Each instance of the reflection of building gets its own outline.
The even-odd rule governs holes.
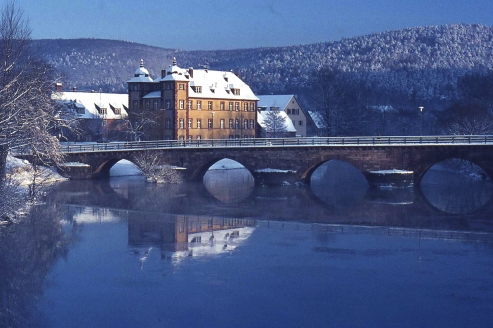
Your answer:
[[[169,251],[173,252],[184,251],[187,256],[197,256],[214,253],[215,254],[227,251],[232,250],[238,246],[239,242],[249,237],[256,225],[256,220],[231,218],[216,218],[200,216],[174,215],[156,215],[154,218],[147,214],[132,213],[128,220],[128,239],[129,245],[136,246],[159,246],[164,251]]]
[[[147,139],[177,139],[182,140],[254,138],[256,129],[257,98],[248,85],[232,72],[214,71],[207,68],[201,69],[184,69],[177,66],[175,59],[173,65],[162,71],[160,77],[152,79],[142,63],[128,82],[129,114],[132,121],[137,127],[142,121],[149,120],[155,121],[155,125],[147,130]]]

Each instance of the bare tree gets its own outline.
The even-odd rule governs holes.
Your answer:
[[[23,15],[23,11],[17,7],[13,1],[9,1],[4,7],[1,14],[0,33],[0,133],[2,137],[0,146],[3,152],[7,152],[14,147],[18,147],[30,152],[34,158],[33,162],[54,165],[61,163],[63,155],[60,151],[59,142],[52,134],[57,122],[51,100],[51,94],[54,83],[53,77],[54,73],[52,67],[37,59],[29,47],[31,31],[28,22]]]
[[[275,138],[282,137],[286,136],[287,131],[287,127],[284,116],[283,116],[280,111],[277,107],[271,108],[272,109],[263,112],[264,120],[264,124],[265,136]]]
[[[163,162],[159,155],[150,151],[145,151],[133,157],[136,164],[144,174],[148,182],[173,183],[181,183],[181,177],[175,168]]]

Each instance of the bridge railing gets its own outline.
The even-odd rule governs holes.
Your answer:
[[[213,139],[191,140],[162,140],[152,141],[130,142],[88,143],[65,143],[61,145],[61,150],[66,153],[136,150],[155,149],[190,148],[227,147],[255,147],[314,146],[384,146],[407,145],[439,145],[450,144],[452,145],[493,144],[493,135],[471,135],[465,136],[442,135],[438,136],[384,136],[368,137],[364,136],[360,137],[316,137],[294,138],[267,138],[245,139]]]

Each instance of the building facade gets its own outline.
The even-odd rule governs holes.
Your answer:
[[[161,72],[161,77],[153,80],[144,66],[142,61],[133,78],[127,81],[129,100],[128,106],[130,119],[135,126],[140,126],[139,122],[149,121],[154,123],[147,127],[146,139],[153,140],[173,139],[179,140],[224,139],[255,138],[258,99],[247,84],[232,72],[215,71],[207,69],[184,69],[177,66],[175,58],[172,65]]]

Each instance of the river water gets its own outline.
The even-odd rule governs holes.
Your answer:
[[[105,181],[70,181],[61,183],[49,194],[45,205],[37,206],[23,221],[0,230],[0,327],[489,327],[493,326],[493,212],[491,183],[446,171],[430,171],[420,187],[408,189],[371,190],[362,175],[347,169],[343,175],[337,167],[327,167],[317,172],[309,188],[290,186],[268,187],[254,186],[252,176],[240,169],[209,171],[202,182],[173,185],[148,184],[140,177],[113,178]]]

